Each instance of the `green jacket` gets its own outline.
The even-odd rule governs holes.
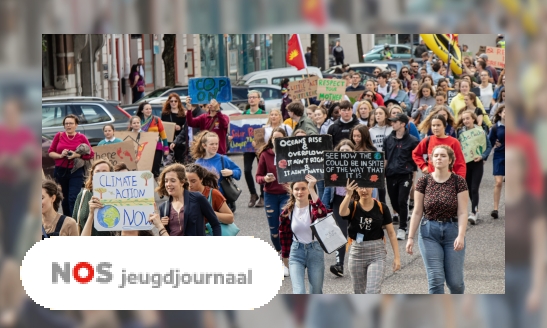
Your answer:
[[[291,136],[295,136],[295,132],[299,129],[301,129],[305,131],[307,135],[317,135],[318,131],[316,125],[306,116],[304,116],[300,118],[300,119],[293,130],[293,132]]]

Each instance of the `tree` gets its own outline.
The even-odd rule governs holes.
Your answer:
[[[164,34],[163,38],[164,44],[164,49],[162,53],[162,58],[164,63],[165,73],[165,82],[167,86],[173,86],[176,84],[175,77],[175,48],[176,34]]]
[[[100,199],[102,199],[103,192],[104,193],[108,190],[105,188],[97,188],[93,190],[97,191],[96,192],[100,193]]]
[[[362,35],[360,34],[356,34],[357,38],[357,46],[359,62],[364,62],[363,54],[362,39]]]
[[[144,172],[141,176],[145,181],[145,186],[149,185],[148,184],[148,180],[153,177],[153,174],[149,172]]]
[[[317,42],[319,34],[311,34],[311,46],[310,44],[311,50],[311,62],[312,66],[319,67],[320,67],[318,57],[318,42]]]

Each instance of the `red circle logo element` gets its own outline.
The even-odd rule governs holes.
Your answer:
[[[84,284],[88,283],[93,279],[94,275],[94,270],[92,266],[87,262],[79,262],[73,269],[73,276],[75,280],[79,283]],[[86,277],[85,278],[81,276],[80,277],[79,270],[83,268],[87,269],[88,273]]]

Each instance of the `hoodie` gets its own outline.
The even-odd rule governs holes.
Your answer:
[[[375,126],[369,129],[373,145],[377,148],[378,151],[383,151],[383,147],[384,141],[385,138],[390,135],[393,130],[394,129],[390,126],[385,125],[380,127],[377,123]]]
[[[451,100],[450,106],[453,110],[455,119],[457,120],[459,119],[458,115],[459,111],[466,107],[464,99],[464,97],[461,93],[457,93],[459,94]],[[477,102],[477,107],[481,109],[483,113],[483,120],[487,125],[489,128],[493,125],[492,124],[489,118],[479,97],[476,98]]]
[[[332,135],[333,145],[335,148],[341,140],[345,139],[349,139],[349,134],[351,129],[355,126],[359,124],[359,120],[357,119],[356,115],[352,115],[351,121],[347,123],[342,122],[340,118],[333,123],[328,129],[327,134]]]
[[[405,128],[405,133],[401,139],[396,138],[396,131],[392,131],[390,135],[385,138],[383,148],[385,153],[385,157],[387,161],[386,176],[390,176],[402,174],[411,174],[417,170],[417,166],[412,157],[412,151],[416,148],[420,141],[415,137],[409,134],[409,130]]]

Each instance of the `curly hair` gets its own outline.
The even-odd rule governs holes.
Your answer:
[[[176,173],[178,179],[183,185],[184,190],[188,190],[189,184],[187,180],[185,167],[182,164],[176,163],[168,166],[164,168],[159,177],[159,182],[158,180],[159,185],[155,191],[161,196],[169,196],[165,186],[165,178],[166,174],[172,172]]]
[[[218,181],[219,177],[217,175],[198,164],[193,163],[186,165],[186,173],[192,173],[196,174],[201,181],[202,185],[211,188],[218,189]]]
[[[114,172],[114,168],[111,162],[107,159],[100,159],[95,161],[94,161],[89,171],[89,174],[84,186],[86,190],[92,191],[93,187],[93,183],[94,171],[97,166],[102,164],[106,164],[109,168],[109,172]]]
[[[178,105],[177,103],[178,111],[177,116],[180,117],[186,117],[185,112],[180,98],[178,94],[176,93],[170,93],[168,97],[166,102],[164,103],[161,114],[164,115],[168,115],[172,113],[171,108],[170,101],[172,97],[176,98]]]
[[[215,138],[219,139],[217,133],[210,131],[202,131],[197,135],[195,136],[194,141],[191,147],[191,154],[194,159],[197,159],[205,157],[206,151],[204,145],[208,142],[210,138]]]

